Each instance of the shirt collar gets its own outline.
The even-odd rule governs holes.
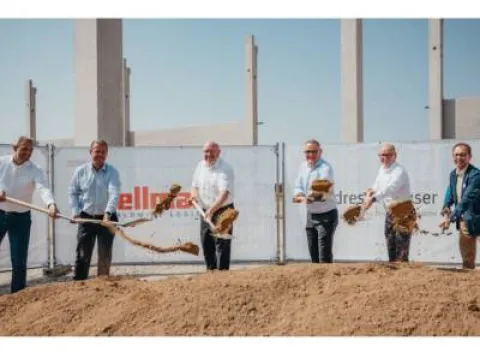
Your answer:
[[[14,157],[12,154],[10,157],[10,161],[12,164],[13,165],[20,168],[28,166],[30,164],[30,160],[25,161],[25,162],[20,165],[18,165],[18,164],[14,162]]]
[[[323,160],[321,157],[319,160],[310,166],[307,161],[306,164],[306,165],[308,169],[314,169],[318,167],[322,164]]]
[[[464,169],[460,170],[456,169],[456,175],[459,176],[463,176],[465,174],[468,167],[468,164]]]
[[[386,168],[383,166],[381,166],[381,169],[386,172],[392,171],[397,165],[397,162],[395,161],[387,168]]]
[[[99,171],[106,172],[107,170],[107,163],[105,162],[103,166],[99,169]],[[90,163],[90,167],[92,171],[96,171],[96,170],[93,165],[93,163]]]
[[[205,167],[206,167],[210,169],[216,169],[220,166],[221,160],[221,158],[217,158],[217,160],[211,165],[209,165],[204,159],[204,163]]]

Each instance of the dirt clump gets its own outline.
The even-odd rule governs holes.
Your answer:
[[[81,282],[55,283],[27,288],[19,293],[0,296],[0,335],[61,335],[65,336],[86,335],[119,335],[148,336],[157,335],[190,336],[213,335],[217,336],[322,335],[462,335],[479,336],[480,329],[480,272],[433,268],[415,264],[294,264],[224,272],[212,272],[188,278],[173,278],[157,281],[147,281],[126,277],[97,278]]]

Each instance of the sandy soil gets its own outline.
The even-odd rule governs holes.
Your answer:
[[[63,282],[30,287],[19,293],[0,296],[0,335],[220,335],[224,336],[267,335],[480,335],[480,272],[449,269],[437,269],[415,264],[405,265],[373,264],[337,264],[329,265],[294,264],[285,266],[273,266],[224,272],[214,272],[183,278],[173,278],[157,281],[145,281],[125,276],[92,279],[84,282]]]

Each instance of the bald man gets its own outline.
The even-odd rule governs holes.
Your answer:
[[[381,146],[379,150],[378,155],[381,165],[376,178],[371,189],[368,190],[363,204],[366,209],[370,208],[374,202],[378,202],[387,210],[388,208],[392,201],[399,201],[412,199],[409,176],[405,168],[397,162],[397,154],[395,146],[387,143]],[[398,232],[393,228],[392,217],[386,212],[384,234],[386,238],[389,262],[399,261],[404,262],[409,262],[409,254],[411,234],[407,234]]]
[[[214,224],[220,214],[229,208],[234,208],[234,172],[232,167],[224,160],[220,157],[221,149],[217,143],[213,142],[207,142],[203,148],[203,159],[198,164],[195,170],[193,177],[190,199],[198,203],[203,209],[207,218],[209,218]],[[220,239],[213,236],[210,228],[207,222],[201,219],[200,232],[202,246],[207,270],[229,270],[231,253],[231,239]],[[232,234],[233,228],[228,232]]]

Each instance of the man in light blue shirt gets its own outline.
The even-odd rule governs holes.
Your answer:
[[[108,144],[102,140],[96,140],[91,143],[90,149],[91,161],[76,168],[69,187],[68,195],[73,218],[103,219],[105,221],[118,221],[117,211],[116,211],[120,188],[119,173],[114,167],[106,162],[108,151]],[[76,258],[74,274],[74,280],[84,280],[88,278],[91,259],[96,239],[98,239],[98,257],[97,276],[109,275],[112,258],[112,251],[114,236],[108,229],[100,224],[88,223],[78,223]]]
[[[307,141],[304,147],[305,161],[301,164],[295,186],[294,197],[297,199],[301,198],[306,200],[307,214],[306,232],[308,245],[312,263],[333,263],[333,258],[332,249],[334,233],[338,224],[338,213],[336,201],[334,193],[334,186],[332,186],[329,193],[320,201],[313,201],[309,200],[309,194],[313,180],[327,180],[334,184],[334,174],[332,166],[321,157],[322,151],[320,144],[317,140],[313,139]]]

